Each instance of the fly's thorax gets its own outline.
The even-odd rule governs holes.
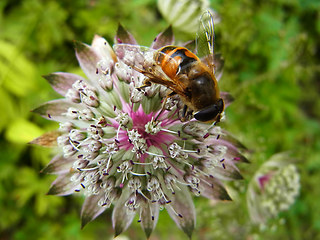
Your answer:
[[[190,100],[196,111],[201,110],[216,103],[220,97],[218,85],[216,80],[213,74],[207,66],[200,62],[192,64],[192,68],[189,70],[188,75],[189,82],[188,89],[190,92],[191,99]]]

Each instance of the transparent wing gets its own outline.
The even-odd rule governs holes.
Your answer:
[[[185,86],[181,83],[167,76],[167,74],[162,70],[161,63],[156,61],[158,59],[165,58],[169,58],[173,67],[174,65],[178,66],[179,62],[163,53],[156,50],[150,48],[137,45],[123,44],[115,44],[113,48],[119,60],[123,61],[127,65],[131,67],[137,71],[143,74],[151,80],[149,81],[156,83],[164,85],[168,87],[177,93],[182,93]]]
[[[214,62],[213,60],[214,66],[214,73],[216,77],[216,78],[219,82],[219,78],[220,79],[222,75],[222,71],[224,64],[224,60],[221,54],[214,54]]]
[[[199,58],[205,58],[207,63],[213,66],[214,54],[214,23],[213,16],[209,11],[205,11],[202,15],[200,19],[199,28],[196,37],[196,51]]]
[[[137,45],[125,44],[114,44],[113,48],[119,60],[123,61],[125,64],[133,68],[138,71],[143,73],[148,71],[148,67],[152,67],[152,62],[154,62],[154,58],[155,50],[145,47]]]

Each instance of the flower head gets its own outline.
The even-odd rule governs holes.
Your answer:
[[[269,218],[274,218],[281,212],[289,209],[289,207],[293,204],[299,193],[300,189],[300,176],[294,164],[290,163],[288,156],[284,153],[274,156],[261,166],[250,183],[247,195],[248,208],[252,220],[256,223],[265,223]]]
[[[177,98],[169,98],[165,105],[166,110],[162,111],[162,101],[168,92],[164,86],[154,84],[143,91],[138,91],[145,77],[120,61],[108,43],[101,37],[96,35],[91,46],[76,42],[75,46],[77,59],[87,78],[73,74],[59,72],[44,76],[63,98],[49,102],[39,107],[33,111],[49,119],[60,123],[59,136],[56,140],[60,152],[43,171],[47,173],[58,174],[57,178],[49,190],[49,194],[64,195],[80,192],[86,196],[81,215],[83,226],[94,219],[113,204],[114,206],[112,220],[116,236],[127,229],[136,215],[148,238],[158,222],[159,210],[165,208],[176,223],[187,235],[191,236],[195,223],[195,210],[190,192],[197,196],[201,195],[210,199],[231,200],[221,181],[242,178],[236,165],[237,162],[247,162],[246,158],[240,153],[242,145],[234,139],[224,130],[217,126],[212,127],[194,120],[180,122],[179,115],[181,101]],[[166,31],[157,36],[151,47],[156,48],[173,43],[172,31],[170,27]],[[119,43],[137,44],[132,35],[120,26],[115,39]],[[227,106],[230,101],[228,93],[221,93]],[[45,134],[42,138],[49,137]]]

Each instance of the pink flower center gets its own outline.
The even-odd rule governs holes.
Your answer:
[[[272,176],[272,174],[270,173],[265,175],[264,175],[258,178],[258,182],[261,190],[263,193],[265,186],[265,184],[268,183]]]
[[[162,149],[163,144],[167,146],[174,140],[179,136],[162,130],[154,134],[146,132],[146,125],[150,122],[155,119],[159,112],[154,112],[147,114],[144,112],[142,107],[140,106],[136,112],[132,111],[129,114],[132,120],[132,129],[136,130],[139,134],[141,138],[145,140],[148,148],[152,146]],[[128,136],[127,130],[121,128],[119,131],[119,139],[120,143],[119,147],[126,150],[130,150],[134,147]],[[180,120],[176,119],[166,119],[160,122],[158,127],[161,129],[165,129],[172,124]]]

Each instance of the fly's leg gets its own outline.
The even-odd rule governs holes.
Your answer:
[[[172,92],[167,95],[162,103],[162,106],[160,111],[156,117],[155,120],[156,121],[161,114],[165,109],[165,105],[167,101],[167,99],[177,94],[178,93]]]
[[[181,111],[180,110],[178,115],[181,122],[185,122],[191,120],[193,116],[193,110],[188,109],[188,106],[186,105],[185,104],[183,108]]]
[[[148,78],[144,80],[143,85],[140,85],[142,86],[135,88],[140,91],[145,88],[148,87],[152,86],[151,85],[151,83],[150,78],[149,80]]]
[[[184,105],[181,115],[181,121],[185,121],[188,107],[186,106],[188,105]]]

